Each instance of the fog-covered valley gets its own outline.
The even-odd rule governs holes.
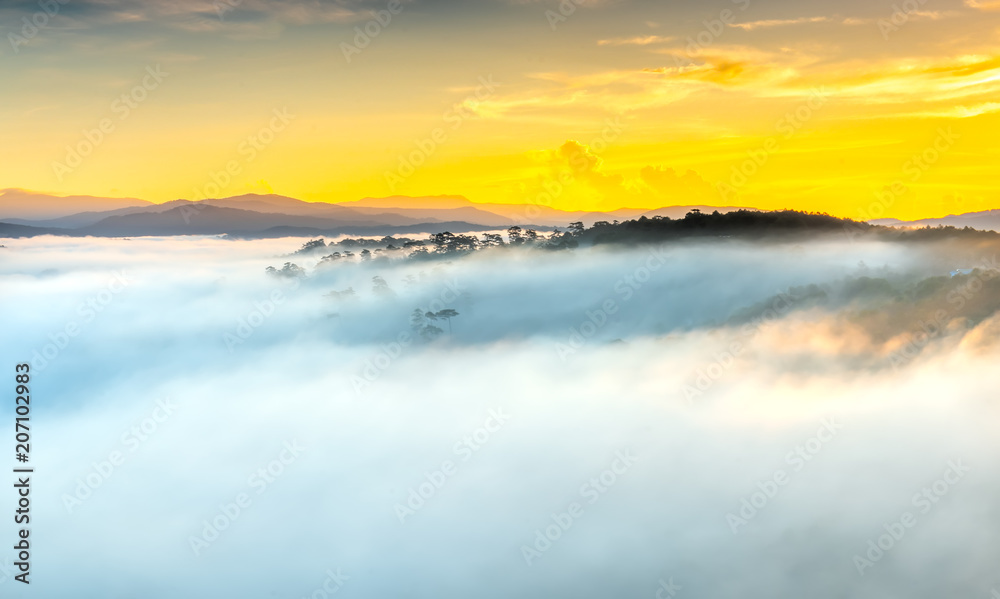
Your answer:
[[[509,246],[419,259],[386,256],[322,261],[341,245],[295,254],[308,239],[228,240],[208,237],[111,239],[41,237],[6,241],[0,252],[0,307],[4,316],[3,364],[31,363],[36,477],[33,520],[39,588],[24,590],[10,581],[17,568],[2,563],[4,595],[130,596],[379,597],[853,597],[987,597],[1000,581],[997,500],[997,415],[998,244],[958,239],[909,243],[850,238],[841,234],[771,244],[717,238],[641,246],[602,245],[553,251]]]

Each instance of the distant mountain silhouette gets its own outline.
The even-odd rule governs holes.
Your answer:
[[[264,213],[241,209],[220,207],[208,203],[198,204],[186,204],[161,212],[144,212],[108,217],[92,225],[75,230],[78,234],[104,236],[125,234],[132,236],[203,235],[261,231],[279,226],[318,229],[328,229],[340,227],[347,223],[355,226],[370,227],[386,226],[386,222],[362,218],[335,218],[274,213]]]
[[[111,216],[125,215],[139,213],[152,213],[164,211],[168,208],[162,208],[163,204],[155,204],[151,206],[132,207],[99,212],[84,212],[51,219],[40,220],[9,218],[1,219],[5,222],[36,227],[75,229],[95,224]]]
[[[7,189],[0,197],[0,213],[9,215],[0,219],[10,237],[48,234],[93,236],[252,235],[276,236],[276,230],[289,234],[330,234],[331,230],[357,234],[362,230],[378,234],[397,232],[467,232],[506,228],[517,225],[542,230],[567,226],[572,222],[581,222],[588,226],[600,221],[626,220],[647,216],[681,217],[696,207],[709,211],[709,207],[676,206],[654,210],[622,209],[609,212],[565,211],[544,206],[475,203],[461,196],[449,196],[368,198],[344,203],[309,202],[275,194],[252,194],[197,201],[182,199],[156,204],[140,200],[81,196],[61,197]],[[717,208],[723,213],[736,208]]]
[[[880,219],[869,221],[874,224],[896,227],[922,227],[951,226],[959,228],[970,227],[983,230],[1000,231],[1000,210],[990,210],[986,211],[966,213],[938,218],[907,221],[896,219]]]
[[[0,222],[0,237],[14,238],[44,235],[116,237],[206,235],[222,235],[234,238],[329,237],[348,235],[377,237],[407,234],[443,234],[459,240],[464,233],[495,231],[498,226],[460,220],[435,221],[407,218],[375,206],[370,214],[336,205],[320,205],[274,196],[262,201],[255,197],[195,202],[180,200],[158,205],[113,210],[106,213],[85,213],[31,224]],[[905,239],[918,242],[962,237],[992,240],[998,233],[992,230],[950,226],[892,227],[837,218],[824,214],[793,211],[761,211],[749,209],[704,211],[692,209],[679,218],[669,216],[685,209],[679,206],[645,212],[637,218],[614,222],[603,219],[588,227],[579,222],[568,228],[533,225],[513,226],[507,232],[552,232],[544,238],[544,247],[559,249],[584,244],[632,244],[708,237],[765,240],[807,239],[819,234],[862,235],[880,239]],[[478,216],[480,211],[458,208],[413,209],[413,214],[434,215],[457,213]],[[265,212],[218,206],[217,202],[275,210],[282,207],[294,210],[301,214]],[[93,219],[104,214],[112,214],[85,226],[73,228],[37,225]],[[969,221],[984,225],[991,218],[1000,218],[998,210],[969,216]],[[916,222],[938,225],[934,219]]]
[[[401,225],[426,222],[465,221],[499,227],[510,226],[514,222],[509,219],[479,208],[476,204],[463,199],[464,204],[438,207],[431,202],[427,206],[420,202],[414,203],[420,205],[402,205],[388,207],[374,206],[367,206],[352,202],[333,204],[322,202],[307,202],[283,196],[273,195],[263,196],[251,194],[231,198],[205,200],[199,203],[254,211],[337,218],[347,222],[377,221],[382,224]]]
[[[43,235],[65,235],[70,231],[63,229],[57,229],[41,227],[37,227],[0,222],[0,238],[18,238],[31,237]]]
[[[437,233],[445,231],[468,232],[488,230],[494,227],[460,221],[423,222],[395,217],[393,221],[412,221],[405,224],[389,224],[375,219],[362,219],[354,220],[258,212],[200,204],[184,203],[163,211],[149,211],[111,216],[84,227],[74,228],[43,227],[0,222],[0,237],[18,238],[43,235],[115,237],[205,235],[226,235],[242,238],[270,238],[290,236],[385,235],[408,233]]]
[[[422,208],[452,209],[471,208],[507,218],[510,224],[532,223],[537,225],[565,227],[569,222],[582,222],[588,226],[603,220],[627,220],[641,217],[666,216],[673,218],[682,218],[693,209],[699,209],[703,211],[717,211],[724,213],[747,208],[743,207],[712,207],[700,205],[663,207],[654,210],[625,208],[608,211],[569,211],[552,208],[544,205],[522,204],[477,203],[460,196],[427,196],[421,197],[392,196],[380,198],[366,198],[355,201],[341,202],[340,205],[357,209],[366,208],[376,208],[393,211],[418,206]],[[464,220],[480,221],[463,216]]]
[[[133,207],[152,206],[151,202],[133,198],[112,198],[89,196],[71,196],[63,197],[11,188],[0,190],[0,220],[7,222],[11,219],[29,219],[38,220],[59,218],[82,212],[101,212]]]
[[[425,223],[403,226],[378,226],[374,227],[354,226],[347,226],[330,229],[325,229],[281,226],[254,232],[230,233],[225,236],[236,239],[263,239],[287,237],[334,237],[342,235],[348,235],[370,237],[379,237],[422,233],[436,234],[445,232],[462,233],[470,233],[491,230],[492,228],[470,223],[457,221],[435,223]]]

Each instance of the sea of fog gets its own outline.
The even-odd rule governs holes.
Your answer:
[[[508,249],[435,260],[377,260],[316,267],[321,255],[288,256],[306,240],[235,241],[210,238],[75,239],[45,237],[5,241],[0,251],[0,374],[5,386],[0,430],[13,467],[14,365],[31,364],[31,585],[17,582],[14,474],[0,480],[0,596],[163,599],[183,597],[531,598],[990,598],[1000,586],[1000,456],[996,319],[988,315],[969,327],[907,319],[904,298],[891,310],[865,307],[864,295],[837,295],[863,277],[903,284],[989,261],[981,248],[942,248],[833,239],[793,244],[750,245],[731,241],[634,248],[585,248],[560,252]],[[288,261],[305,268],[305,279],[265,275]],[[455,316],[413,321],[417,315],[455,310]],[[833,300],[812,301],[817,289]]]

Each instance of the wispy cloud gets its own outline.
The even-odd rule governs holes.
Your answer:
[[[945,118],[960,119],[969,118],[992,113],[1000,112],[1000,103],[996,102],[985,102],[980,104],[969,106],[956,106],[937,110],[933,110],[910,113],[902,116],[906,117],[929,118]]]
[[[1000,0],[987,0],[983,1],[979,0],[965,0],[965,4],[969,7],[984,11],[1000,11]]]
[[[773,27],[794,25],[807,23],[828,22],[832,19],[828,17],[821,16],[817,17],[807,17],[792,19],[781,19],[761,20],[744,23],[736,23],[730,24],[731,27],[738,28],[745,30],[752,30],[760,28],[768,28]]]
[[[743,23],[731,23],[730,27],[742,29],[746,31],[769,28],[818,23],[831,23],[851,26],[876,24],[879,20],[873,18],[816,16],[818,17],[805,17],[790,19],[774,19],[760,20]],[[914,11],[907,14],[909,19],[921,19],[938,20],[959,15],[954,11]],[[994,0],[997,7],[1000,7],[1000,0]],[[973,3],[977,0],[967,0]]]
[[[599,46],[611,46],[634,45],[644,46],[646,45],[667,43],[672,41],[677,38],[668,36],[650,35],[648,36],[639,36],[627,38],[621,38],[605,39],[597,41]]]
[[[74,0],[61,9],[61,15],[78,26],[153,23],[195,32],[220,30],[224,28],[241,27],[260,22],[274,22],[290,24],[349,22],[369,17],[377,7],[363,0],[338,0],[331,2],[320,2],[313,0],[287,0],[280,2],[260,0]],[[15,13],[37,11],[36,3],[19,3],[0,6],[0,11]]]
[[[933,20],[937,20],[958,15],[958,13],[951,11],[915,11],[909,14],[911,18],[915,17]]]
[[[853,118],[969,118],[997,111],[997,103],[993,100],[1000,91],[1000,58],[991,56],[963,56],[947,58],[931,62],[912,59],[884,62],[865,69],[860,63],[845,64],[829,69],[822,73],[813,73],[793,78],[771,90],[775,94],[804,90],[816,85],[824,85],[838,101],[883,108],[856,114]]]

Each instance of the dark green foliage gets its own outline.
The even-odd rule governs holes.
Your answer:
[[[453,309],[444,309],[435,313],[428,311],[424,316],[429,320],[435,321],[441,319],[448,321],[449,330],[449,334],[451,334],[451,318],[459,316],[459,313]]]
[[[286,262],[280,270],[270,266],[265,269],[266,273],[273,276],[287,278],[301,278],[306,276],[306,270],[292,263]]]
[[[324,239],[320,238],[306,242],[299,250],[295,252],[296,255],[307,254],[318,250],[325,249],[327,246]]]
[[[578,234],[580,240],[594,244],[659,242],[692,237],[735,237],[747,239],[775,238],[820,233],[841,233],[847,224],[866,233],[873,226],[823,214],[814,214],[792,211],[765,212],[746,210],[740,210],[723,214],[716,211],[708,215],[695,209],[682,219],[656,216],[651,218],[643,217],[621,223],[597,222],[593,227]]]
[[[418,337],[426,341],[430,341],[443,333],[442,329],[430,323],[427,314],[431,314],[430,312],[426,313],[422,312],[418,307],[411,314],[410,323],[413,330]]]

